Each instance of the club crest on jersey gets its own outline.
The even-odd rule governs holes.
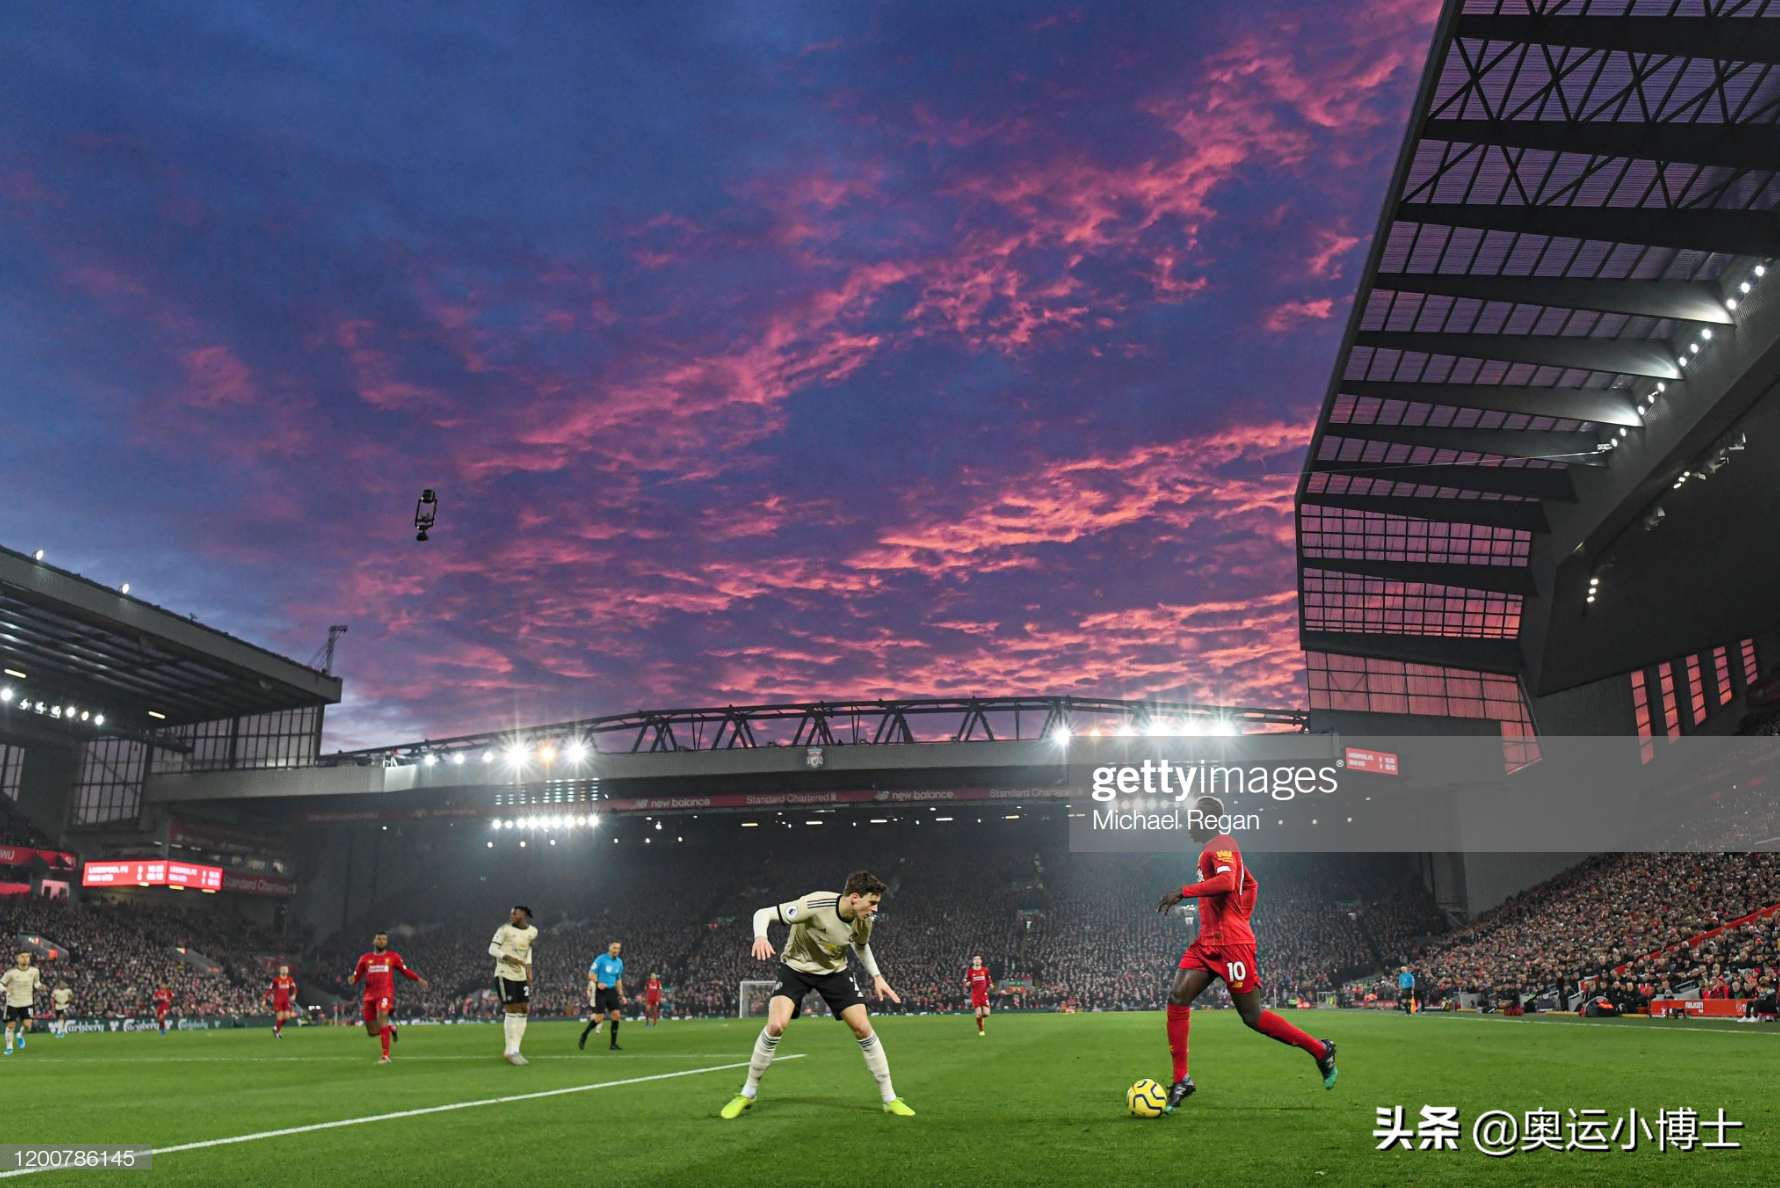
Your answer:
[[[1233,861],[1233,852],[1228,850],[1220,850],[1215,852],[1216,859],[1219,861]]]
[[[784,916],[788,921],[796,919],[799,913],[799,908],[795,906],[791,906],[784,910]]]

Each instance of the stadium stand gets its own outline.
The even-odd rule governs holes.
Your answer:
[[[1479,995],[1493,1004],[1521,1003],[1548,993],[1569,1005],[1586,989],[1618,997],[1634,1010],[1652,998],[1697,990],[1730,997],[1735,984],[1774,978],[1779,959],[1774,918],[1754,920],[1713,936],[1705,935],[1780,903],[1780,858],[1768,853],[1722,854],[1637,853],[1598,856],[1509,900],[1414,955],[1416,970],[1429,985],[1424,994],[1432,1006],[1460,993]]]
[[[287,942],[240,921],[205,912],[182,913],[169,907],[135,904],[70,903],[17,895],[0,901],[0,924],[10,936],[38,935],[69,951],[66,960],[41,964],[47,986],[66,979],[75,994],[75,1012],[86,1017],[126,1018],[150,1014],[150,996],[163,980],[176,994],[176,1013],[190,1017],[244,1016],[264,1013],[264,996],[273,971],[267,968]],[[193,967],[177,950],[182,946],[214,961],[215,974]]]
[[[1182,923],[1155,914],[1154,902],[1187,868],[1180,856],[1069,854],[1016,844],[991,855],[969,845],[929,845],[912,854],[888,841],[829,847],[782,844],[701,857],[670,877],[629,874],[570,892],[571,907],[548,904],[537,889],[476,883],[469,894],[430,890],[381,905],[310,958],[315,983],[350,998],[345,978],[379,926],[391,932],[391,944],[433,984],[424,995],[413,984],[398,987],[401,1003],[433,1016],[480,1016],[493,1010],[487,941],[512,901],[533,903],[541,932],[533,1010],[540,1015],[575,1013],[584,1001],[586,964],[611,940],[621,940],[632,987],[653,971],[663,975],[670,1012],[695,1015],[732,1015],[741,980],[768,976],[771,967],[750,957],[752,912],[760,906],[834,884],[851,868],[872,869],[890,885],[872,943],[907,1011],[958,1010],[962,970],[980,953],[996,976],[1002,1005],[1057,1009],[1158,1009],[1187,934]],[[1333,992],[1343,978],[1379,969],[1381,949],[1398,950],[1439,926],[1439,913],[1410,864],[1394,856],[1257,855],[1253,865],[1263,890],[1256,918],[1269,1001]]]

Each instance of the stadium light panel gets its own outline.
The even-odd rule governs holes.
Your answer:
[[[869,819],[869,823],[874,824],[881,824],[888,823],[888,819],[875,818],[873,819]]]
[[[87,721],[90,716],[90,711],[81,711],[80,717],[82,721]]]
[[[758,827],[758,822],[746,821],[741,823],[741,827],[746,828],[754,828]]]
[[[34,551],[33,558],[36,561],[41,562],[44,557],[44,550],[40,549]]]
[[[482,762],[487,763],[492,762],[493,758],[493,754],[492,751],[484,751],[482,755]]]
[[[102,713],[95,715],[93,721],[96,726],[103,726],[105,721],[105,717]]]
[[[9,687],[0,688],[0,702],[9,703],[12,701],[15,695],[13,689]]]
[[[584,827],[587,823],[587,819],[585,815],[580,815],[575,818],[575,825],[578,827]]]
[[[493,848],[494,843],[491,841],[487,843],[487,848]]]
[[[600,820],[598,814],[593,814],[589,816],[589,827],[596,828],[599,826]]]
[[[1122,723],[1115,731],[1116,736],[1121,737],[1130,737],[1136,733],[1129,723]]]
[[[1728,310],[1735,311],[1738,307],[1738,301],[1734,298],[1728,298],[1725,303]]]
[[[1700,348],[1698,343],[1689,344],[1689,353],[1696,354],[1699,352]]]
[[[462,752],[457,752],[452,755],[451,760],[454,765],[460,766],[464,764],[465,758]]]
[[[507,750],[506,756],[510,764],[517,766],[524,764],[526,756],[526,751],[524,746],[520,744],[513,744]]]
[[[1703,328],[1700,333],[1700,337],[1704,340],[1710,340],[1713,336],[1710,328]]]
[[[807,820],[804,822],[806,826],[819,826],[824,824],[824,822],[820,820]],[[660,828],[659,823],[656,828]]]
[[[165,720],[165,715],[157,711],[149,710],[146,715],[157,720]]]
[[[1760,277],[1765,276],[1766,269],[1764,265],[1759,264],[1754,267],[1753,271],[1755,276]],[[39,560],[41,558],[41,549],[38,553]]]
[[[130,583],[126,582],[120,586],[120,594],[128,595],[130,591]]]
[[[948,816],[946,817],[936,817],[935,820],[937,821],[948,822],[955,820],[953,817]]]
[[[585,745],[577,739],[566,747],[564,753],[566,759],[572,763],[579,764],[586,758],[587,750]]]
[[[424,757],[424,764],[429,767],[434,766],[438,763],[438,755],[430,753]]]
[[[552,763],[556,757],[556,752],[554,748],[548,744],[539,749],[538,756],[541,761],[546,764]]]
[[[2,671],[7,675],[20,680],[26,680],[26,674],[20,671],[7,668]]]
[[[1051,740],[1059,745],[1067,745],[1073,733],[1068,726],[1058,726],[1052,731]]]
[[[1745,281],[1739,285],[1740,291],[1746,294],[1752,291],[1752,286],[1749,282]]]

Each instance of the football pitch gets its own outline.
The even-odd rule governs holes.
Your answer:
[[[830,1019],[803,1019],[790,1028],[753,1111],[727,1123],[716,1112],[738,1089],[758,1023],[732,1020],[624,1026],[619,1054],[597,1036],[577,1052],[578,1024],[537,1022],[524,1037],[528,1068],[503,1063],[499,1026],[404,1027],[392,1065],[376,1066],[376,1045],[354,1029],[305,1028],[275,1042],[269,1030],[33,1036],[27,1051],[0,1060],[4,1144],[153,1144],[153,1170],[50,1171],[22,1179],[32,1184],[327,1185],[767,1185],[1072,1185],[1205,1182],[1246,1185],[1613,1184],[1662,1181],[1672,1185],[1772,1182],[1780,1169],[1773,1133],[1780,1027],[1292,1011],[1294,1021],[1339,1043],[1340,1082],[1325,1092],[1307,1056],[1245,1030],[1233,1011],[1195,1011],[1191,1069],[1200,1089],[1175,1116],[1143,1121],[1127,1116],[1123,1092],[1137,1077],[1169,1078],[1160,1014],[997,1015],[982,1040],[967,1016],[879,1019],[897,1090],[919,1113],[914,1119],[884,1116],[855,1041]],[[1561,1145],[1572,1118],[1651,1121],[1680,1106],[1747,1124],[1724,1135],[1743,1149],[1662,1150],[1641,1132],[1628,1152],[1624,1130],[1609,1152],[1539,1148],[1491,1158],[1475,1149],[1471,1127],[1483,1111],[1556,1111]],[[1412,1129],[1423,1106],[1458,1107],[1458,1150],[1376,1150],[1378,1107],[1401,1106]]]

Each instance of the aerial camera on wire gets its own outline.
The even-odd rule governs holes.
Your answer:
[[[416,507],[414,525],[417,531],[416,540],[424,543],[429,540],[429,530],[435,525],[438,508],[436,492],[431,488],[422,490]]]

